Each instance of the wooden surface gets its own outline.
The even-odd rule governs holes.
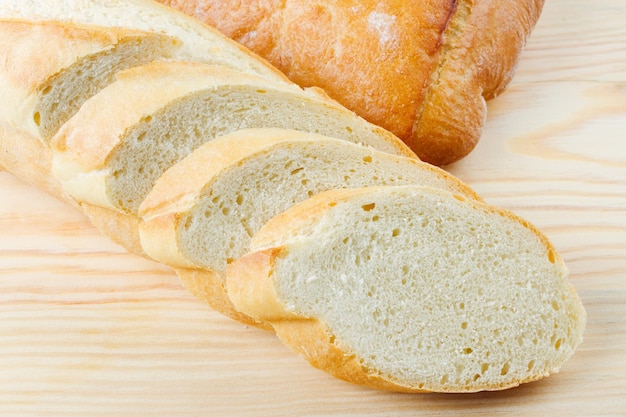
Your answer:
[[[199,416],[335,416],[561,415],[565,416],[626,415],[626,23],[626,4],[621,0],[548,0],[540,21],[529,42],[512,86],[505,94],[490,103],[487,127],[478,148],[467,158],[449,170],[468,182],[489,202],[511,209],[539,226],[556,245],[570,269],[572,281],[587,308],[588,322],[583,344],[561,372],[545,380],[502,392],[461,395],[408,395],[373,391],[335,380],[290,353],[269,333],[240,325],[213,312],[189,295],[167,268],[129,254],[98,233],[80,214],[3,171],[0,176],[0,416],[113,416],[136,415]]]

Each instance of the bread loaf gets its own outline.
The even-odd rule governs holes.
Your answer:
[[[389,184],[409,184],[428,185],[459,193],[474,199],[480,198],[470,188],[444,171],[412,158],[400,157],[342,140],[293,130],[273,129],[245,129],[216,139],[198,148],[187,157],[167,170],[158,180],[139,208],[141,246],[149,257],[175,267],[184,284],[207,302],[217,310],[230,304],[222,281],[227,265],[247,252],[250,239],[266,221],[292,205],[325,190]],[[231,307],[220,312],[241,319],[241,314]]]
[[[422,161],[395,135],[362,119],[315,88],[302,89],[252,53],[191,18],[147,0],[56,0],[49,2],[0,0],[0,70],[0,95],[0,165],[82,210],[98,228],[133,252],[154,257],[175,269],[188,289],[217,310],[239,320],[274,329],[286,344],[329,373],[356,383],[393,390],[469,391],[505,388],[555,372],[580,341],[585,313],[566,280],[566,271],[554,248],[531,226],[507,212],[486,205],[467,185]],[[216,239],[198,244],[204,233]]]
[[[529,223],[505,211],[445,190],[413,186],[388,186],[328,191],[296,205],[266,223],[252,240],[250,253],[229,265],[226,288],[236,308],[256,319],[270,324],[284,343],[319,368],[348,381],[379,388],[412,391],[464,392],[505,389],[555,373],[581,342],[586,313],[567,279],[567,270],[551,244]]]
[[[265,0],[249,0],[245,2],[205,0],[158,0],[216,27],[224,33],[267,59],[291,79],[302,86],[319,86],[344,105],[366,119],[389,130],[407,142],[421,159],[439,165],[448,164],[464,156],[473,149],[481,134],[486,112],[485,102],[503,91],[512,78],[525,42],[541,13],[544,0],[512,0],[504,2],[495,0],[469,1],[445,0],[411,1],[391,0],[361,1],[294,0],[287,2],[273,2]]]

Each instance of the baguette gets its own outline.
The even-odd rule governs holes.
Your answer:
[[[503,91],[512,78],[524,45],[541,13],[544,0],[512,0],[504,2],[494,0],[470,1],[443,0],[413,1],[386,0],[353,2],[317,0],[297,0],[286,2],[251,0],[244,2],[205,0],[158,0],[206,22],[264,57],[300,86],[320,86],[332,97],[366,119],[389,130],[407,142],[422,160],[439,165],[449,164],[461,158],[471,151],[479,139],[485,120],[486,109],[485,102]]]
[[[246,253],[252,237],[266,221],[296,203],[328,189],[361,187],[370,185],[401,184],[431,185],[477,199],[478,195],[466,185],[442,170],[415,159],[396,156],[342,140],[298,131],[278,129],[245,129],[216,139],[201,146],[162,175],[139,207],[141,245],[146,254],[153,259],[174,267],[184,285],[219,312],[241,320],[242,315],[232,307],[224,289],[223,275],[228,263]]]
[[[239,320],[276,331],[287,345],[306,356],[314,365],[349,381],[392,390],[470,391],[505,388],[555,372],[580,341],[585,312],[566,281],[566,271],[553,247],[531,226],[508,213],[485,205],[471,188],[441,170],[421,162],[399,138],[355,115],[316,88],[301,89],[259,58],[223,36],[188,17],[147,0],[56,0],[48,2],[0,0],[0,56],[5,64],[0,70],[0,91],[6,100],[0,103],[0,165],[82,210],[99,229],[132,252],[156,258],[174,268],[187,288],[217,310]],[[384,336],[375,347],[394,354],[391,366],[382,355],[358,344],[342,326],[344,321],[300,309],[309,288],[351,267],[364,279],[390,284],[375,287],[354,316],[366,335],[379,335],[388,322],[406,329],[408,337],[425,334],[426,351],[442,369],[425,368],[423,358],[390,345]],[[210,190],[232,203],[227,207],[246,228],[237,230],[232,215],[220,230],[234,243],[216,247],[219,263],[206,262],[184,246],[189,237],[176,221],[207,206]],[[427,350],[444,339],[413,322],[393,316],[400,310],[410,316],[433,303],[444,307],[432,315],[450,342],[447,350]],[[330,311],[349,318],[356,293],[340,281],[338,293],[330,294]],[[296,286],[296,299],[286,300],[277,285],[290,282],[286,267],[316,272]],[[407,280],[420,292],[407,292],[390,280],[407,266]],[[330,260],[312,262],[299,256],[322,257],[335,242]],[[201,231],[213,220],[196,217]],[[345,233],[364,234],[359,241],[351,241]],[[258,187],[236,189],[257,178]],[[466,291],[458,285],[461,278],[472,284]],[[470,316],[459,325],[459,309]],[[489,340],[473,338],[481,330]],[[270,195],[271,185],[277,185],[278,195]],[[456,298],[451,308],[443,302]],[[302,166],[292,169],[288,165],[302,162]],[[368,250],[380,256],[368,259]],[[366,186],[350,191],[339,188]],[[415,226],[426,217],[424,228]],[[484,295],[488,303],[475,302]],[[256,211],[247,202],[258,202]]]
[[[445,190],[414,186],[389,186],[326,191],[289,209],[266,223],[252,240],[250,253],[229,265],[227,273],[227,290],[236,309],[272,326],[283,342],[317,367],[347,381],[383,389],[406,391],[468,392],[505,389],[555,373],[580,344],[585,323],[585,310],[567,279],[567,269],[547,239],[525,221],[508,212]]]

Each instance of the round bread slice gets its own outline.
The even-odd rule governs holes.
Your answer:
[[[415,186],[389,186],[326,191],[293,207],[270,220],[253,238],[250,253],[231,264],[227,272],[227,290],[236,309],[273,327],[284,343],[316,366],[342,379],[372,387],[403,391],[467,392],[506,389],[556,373],[581,342],[585,321],[585,310],[567,278],[567,269],[551,244],[529,223],[511,213],[445,190]]]
[[[228,263],[246,253],[252,237],[266,221],[293,205],[323,191],[336,188],[353,188],[371,185],[416,184],[442,188],[475,199],[480,199],[472,189],[441,169],[412,158],[401,157],[343,140],[292,130],[264,128],[237,131],[204,144],[164,173],[139,207],[141,246],[149,257],[176,268],[185,286],[222,313],[240,318],[241,314],[222,308],[230,305],[223,287],[223,277]]]

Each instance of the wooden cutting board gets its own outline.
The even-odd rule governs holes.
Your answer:
[[[129,254],[96,231],[81,214],[0,170],[0,416],[123,416],[127,415],[208,416],[335,416],[561,415],[565,416],[626,415],[626,24],[626,4],[621,0],[549,0],[523,56],[515,80],[507,92],[490,103],[486,131],[474,153],[448,169],[474,187],[487,201],[508,208],[534,223],[546,233],[563,256],[589,316],[584,343],[558,375],[508,391],[461,395],[409,395],[374,391],[335,380],[287,351],[270,333],[241,325],[213,312],[186,292],[168,268]]]

